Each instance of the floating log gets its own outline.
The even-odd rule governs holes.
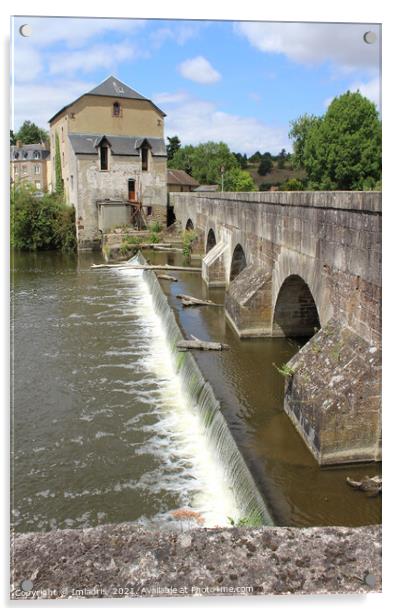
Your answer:
[[[382,492],[382,480],[380,476],[376,476],[372,477],[365,476],[363,479],[358,481],[351,479],[348,476],[346,479],[347,484],[351,486],[352,488],[370,493],[370,495],[376,495]]]
[[[229,350],[229,345],[223,343],[217,342],[202,341],[196,338],[193,340],[183,340],[177,343],[177,348],[181,351],[195,350],[216,351],[225,350]]]
[[[182,294],[177,294],[176,297],[182,300],[182,303],[184,307],[194,306],[198,306],[202,305],[207,306],[221,307],[224,305],[222,304],[217,304],[210,300],[199,299],[194,297]]]
[[[172,281],[174,282],[178,282],[178,279],[172,276],[165,274],[157,274],[157,278],[160,279]]]
[[[153,244],[155,245],[152,245],[153,250],[157,251],[174,252],[179,253],[183,253],[183,249],[178,247],[170,246],[169,247],[161,245]]]
[[[110,264],[107,263],[103,264],[95,264],[91,265],[91,269],[110,268],[128,269],[143,270],[162,270],[177,271],[198,272],[202,272],[201,268],[195,267],[189,267],[166,265],[151,265],[129,264],[129,262],[120,262],[122,263]]]

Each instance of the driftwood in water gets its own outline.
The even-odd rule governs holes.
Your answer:
[[[221,307],[224,305],[222,304],[217,304],[210,300],[199,299],[194,297],[182,294],[177,294],[176,297],[182,300],[182,303],[184,307],[195,306],[201,306],[199,305],[210,306]]]
[[[172,281],[174,282],[178,282],[178,279],[172,276],[165,274],[157,274],[157,278],[159,279]]]
[[[177,343],[177,348],[181,351],[195,350],[216,351],[225,350],[229,350],[229,345],[223,343],[217,342],[202,341],[194,337],[194,340],[183,340]]]
[[[348,476],[346,479],[346,481],[352,488],[370,493],[371,496],[381,493],[382,489],[382,480],[380,476],[376,476],[372,477],[365,476],[363,479],[358,481],[350,479]]]
[[[169,245],[165,245],[153,244],[152,246],[153,250],[158,251],[175,252],[179,253],[183,253],[183,250],[184,249]]]
[[[197,272],[201,272],[201,268],[166,265],[149,265],[131,264],[128,262],[121,262],[123,263],[111,264],[94,264],[90,267],[93,269],[108,268],[131,269],[140,270],[161,270],[178,271]]]

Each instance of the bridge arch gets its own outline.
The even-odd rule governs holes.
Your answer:
[[[185,230],[186,230],[190,231],[194,229],[194,224],[191,218],[188,218],[188,219],[185,226]]]
[[[206,254],[217,244],[215,233],[213,229],[214,228],[210,228],[207,235],[206,245],[205,250]]]
[[[241,244],[239,242],[235,247],[232,256],[230,271],[230,281],[233,281],[247,265],[246,256]]]
[[[318,309],[314,298],[309,286],[302,277],[296,274],[290,274],[283,282],[278,293],[273,313],[272,331],[274,336],[299,337],[312,337],[321,326]]]

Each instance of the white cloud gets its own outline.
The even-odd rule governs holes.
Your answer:
[[[165,135],[177,134],[184,145],[208,141],[223,141],[228,144],[232,151],[245,152],[251,155],[255,150],[277,152],[283,148],[290,149],[287,133],[287,129],[272,127],[253,117],[246,117],[228,113],[218,109],[214,103],[191,98],[176,104],[166,105],[165,110],[167,114]]]
[[[179,71],[184,78],[203,84],[209,84],[214,83],[220,80],[221,76],[211,65],[207,59],[202,56],[199,56],[185,61],[179,65]]]
[[[192,24],[186,23],[177,24],[172,27],[165,27],[159,28],[150,34],[150,41],[154,49],[159,49],[167,40],[172,40],[182,47],[188,40],[196,37],[202,25],[196,23]]]
[[[156,94],[152,97],[154,102],[157,104],[167,104],[180,103],[188,99],[189,95],[183,91],[172,93],[165,92]]]
[[[350,72],[356,69],[361,68],[374,71],[378,69],[380,60],[379,45],[380,31],[378,25],[350,24],[304,23],[275,23],[253,22],[240,22],[234,24],[235,31],[248,39],[251,45],[263,52],[284,54],[292,60],[307,65],[315,65],[326,61],[330,62],[344,72]],[[369,30],[375,31],[378,35],[378,41],[372,45],[366,44],[363,39],[363,34]]]
[[[13,76],[20,81],[34,81],[39,76],[43,69],[43,64],[41,56],[39,52],[26,46],[14,46],[13,65]]]
[[[14,108],[13,129],[17,130],[24,120],[29,119],[41,127],[48,128],[48,120],[58,111],[64,106],[70,103],[84,93],[95,87],[96,83],[68,80],[63,79],[62,82],[41,85],[23,84],[16,84],[13,92],[14,98]]]
[[[348,91],[354,92],[359,91],[364,96],[376,104],[377,108],[380,109],[381,97],[381,91],[379,78],[375,78],[367,82],[360,82],[360,81],[352,83],[345,91],[350,90]],[[328,97],[324,102],[324,106],[327,108],[330,104],[334,97]],[[343,92],[339,93],[342,94]]]
[[[49,69],[50,74],[72,74],[79,71],[84,72],[89,72],[101,68],[112,70],[119,63],[128,60],[133,60],[145,55],[138,49],[127,41],[114,44],[104,44],[92,46],[83,52],[79,51],[55,54],[50,58]]]

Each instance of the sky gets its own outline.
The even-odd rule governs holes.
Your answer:
[[[361,92],[380,107],[380,44],[381,32],[378,25],[364,24],[291,23],[173,20],[155,20],[25,17],[12,19],[12,126],[16,131],[24,120],[30,120],[48,130],[48,119],[61,108],[102,82],[111,74],[154,102],[167,114],[165,121],[165,136],[178,135],[183,145],[194,144],[210,140],[226,142],[233,151],[250,155],[256,151],[278,153],[281,149],[292,150],[289,138],[289,123],[305,113],[322,115],[332,99],[348,90]],[[31,37],[22,37],[18,29],[24,24],[29,24],[32,30]],[[369,31],[376,33],[376,43],[366,44],[364,34]]]

